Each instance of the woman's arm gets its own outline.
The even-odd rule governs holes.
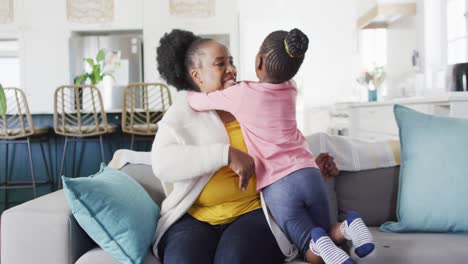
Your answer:
[[[167,126],[161,124],[153,144],[151,156],[153,172],[161,181],[168,183],[200,177],[210,173],[214,173],[221,168],[228,165],[239,177],[239,188],[245,190],[249,180],[255,173],[255,164],[253,159],[250,155],[225,144],[185,145],[178,142],[176,134]]]
[[[229,159],[229,144],[186,145],[184,145],[178,141],[176,133],[169,127],[161,123],[152,146],[152,165],[154,174],[162,181],[168,183],[200,177],[209,173],[213,173],[222,167],[228,165]]]

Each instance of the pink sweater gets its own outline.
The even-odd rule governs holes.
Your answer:
[[[188,102],[195,111],[222,110],[232,113],[240,123],[247,148],[249,153],[254,159],[256,167],[257,185],[258,191],[293,172],[306,167],[317,167],[312,154],[308,149],[307,143],[304,137],[297,127],[295,105],[297,91],[293,80],[279,84],[248,82],[242,82],[226,89],[209,93],[200,93],[192,92],[188,93]]]

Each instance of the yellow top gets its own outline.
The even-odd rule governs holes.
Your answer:
[[[212,177],[202,191],[197,199],[189,210],[188,213],[195,218],[201,221],[206,222],[212,225],[226,224],[231,222],[241,215],[256,209],[261,208],[260,196],[256,189],[256,177],[254,176],[250,179],[247,187],[244,193],[239,187],[239,176],[227,166],[217,171]],[[226,123],[225,127],[229,136],[231,146],[245,152],[247,152],[239,122],[235,121],[234,122]]]

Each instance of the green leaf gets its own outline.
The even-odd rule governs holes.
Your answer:
[[[78,85],[84,82],[87,78],[87,74],[85,73],[86,74],[79,75],[75,80],[75,85]]]
[[[93,69],[95,65],[93,60],[89,58],[85,58],[87,59],[83,59],[89,64],[89,66]]]
[[[6,97],[4,91],[4,90],[1,84],[0,85],[0,116],[5,116],[7,109],[6,101]]]
[[[104,50],[105,49],[101,49],[101,51],[100,49],[96,57],[97,62],[100,62],[104,60],[104,55],[105,57]]]
[[[112,81],[117,82],[116,79],[113,74],[109,73],[106,73],[102,76],[109,76],[114,80]]]
[[[94,81],[93,85],[94,84],[96,84],[102,80],[101,75],[100,65],[95,65],[95,67],[93,69],[93,74],[92,72]]]

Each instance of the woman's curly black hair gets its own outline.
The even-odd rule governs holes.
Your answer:
[[[274,83],[280,83],[292,79],[298,71],[304,59],[306,51],[307,51],[309,42],[308,37],[303,32],[296,28],[288,32],[286,31],[275,31],[269,34],[264,40],[259,52],[265,56],[265,65],[267,73]]]
[[[201,44],[211,40],[198,37],[189,31],[175,29],[170,32],[165,34],[160,40],[160,44],[157,49],[157,57],[156,59],[158,66],[157,68],[161,76],[168,84],[173,86],[179,90],[193,90],[197,91],[198,89],[189,75],[188,68],[195,64],[195,56],[197,51]]]

